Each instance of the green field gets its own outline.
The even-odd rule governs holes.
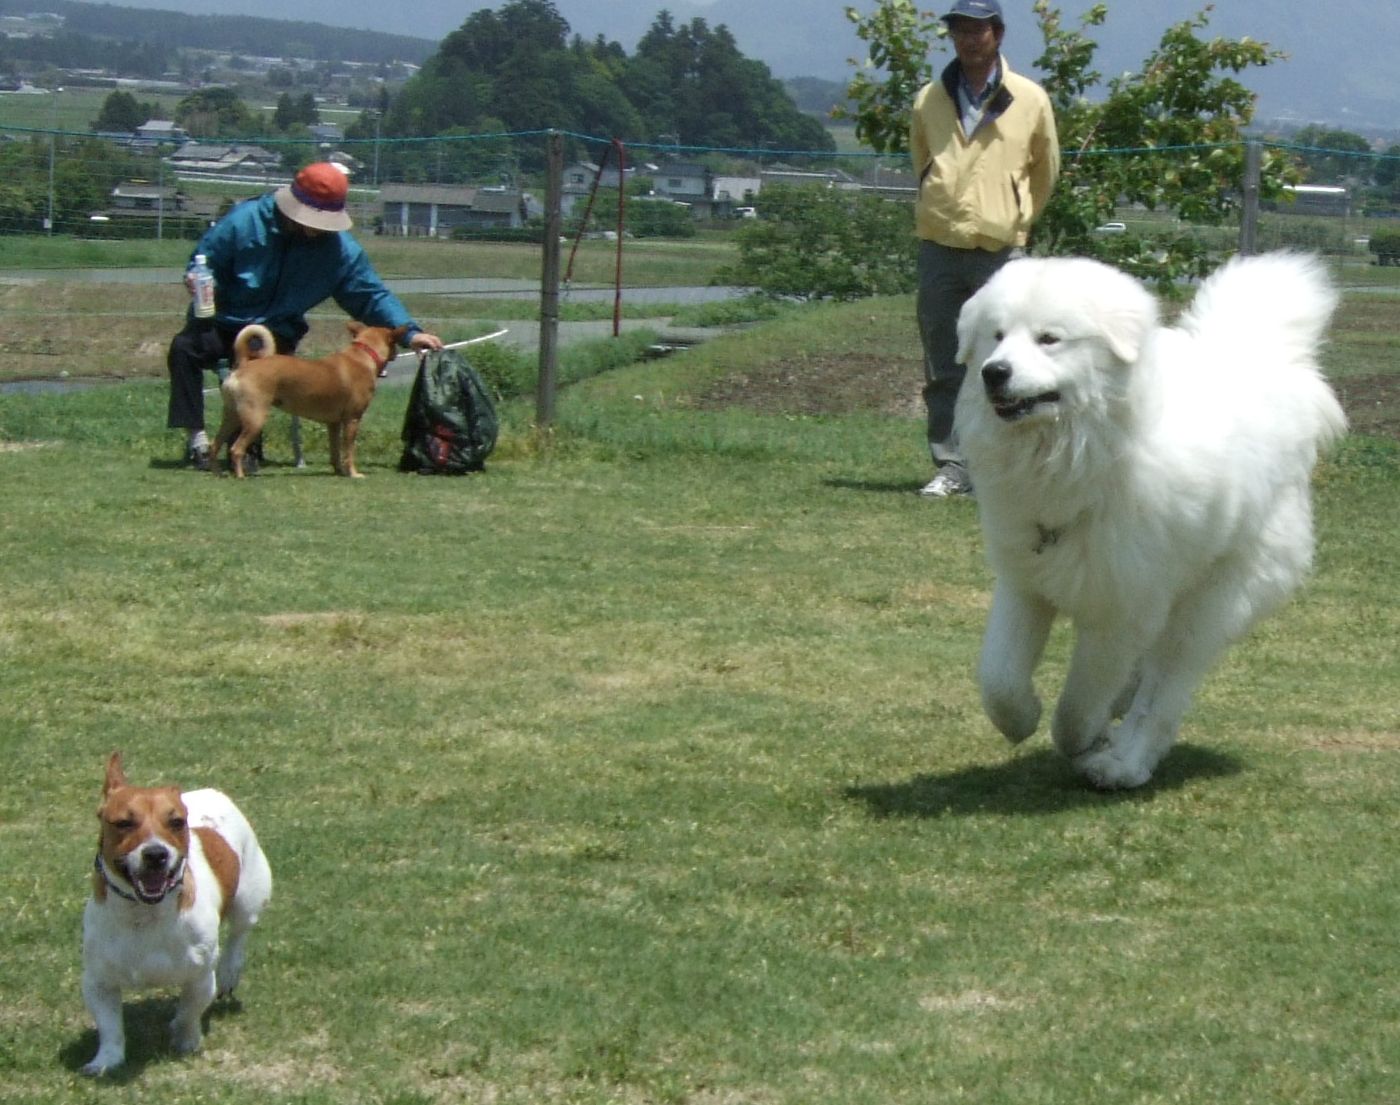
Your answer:
[[[58,92],[16,93],[0,93],[0,130],[7,126],[46,130],[55,129],[70,133],[85,134],[91,132],[93,123],[101,113],[103,104],[113,90],[109,88],[61,88]],[[166,112],[171,112],[183,95],[141,92],[133,94],[142,102],[155,103]]]
[[[1400,1085],[1400,822],[1400,612],[1393,566],[1400,523],[1400,448],[1391,436],[1352,436],[1317,472],[1317,573],[1297,600],[1240,646],[1208,681],[1158,779],[1138,794],[1094,793],[1038,738],[1011,750],[982,717],[972,671],[990,591],[973,502],[923,502],[920,421],[861,409],[798,414],[805,373],[909,346],[908,302],[886,300],[794,311],[668,359],[614,370],[566,389],[549,433],[533,428],[528,399],[504,405],[504,438],[483,476],[451,480],[395,472],[403,389],[376,398],[359,450],[365,481],[331,478],[321,430],[308,430],[309,469],[290,468],[281,436],[263,476],[240,484],[176,467],[159,379],[58,394],[0,394],[0,747],[8,768],[0,817],[1,1101],[37,1105],[172,1100],[234,1105],[979,1104],[1379,1105]],[[177,1060],[162,1042],[170,995],[128,995],[129,1068],[99,1085],[77,1075],[96,1043],[78,992],[80,930],[104,760],[120,747],[133,781],[222,787],[257,825],[277,882],[235,1004],[215,1007],[203,1055]],[[1348,380],[1395,361],[1386,296],[1347,301],[1329,356]],[[718,403],[742,382],[792,390],[792,404]],[[1046,690],[1062,675],[1069,641],[1057,632],[1047,659]]]

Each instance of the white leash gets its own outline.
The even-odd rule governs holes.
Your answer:
[[[504,328],[492,333],[442,346],[442,350],[451,350],[492,340],[503,336],[509,333],[509,328]],[[395,360],[405,356],[413,355],[417,356],[430,351],[410,350],[396,355]]]
[[[504,336],[510,332],[508,328],[503,328],[492,333],[442,346],[442,350],[450,350],[485,342]],[[389,363],[406,356],[421,356],[426,354],[428,350],[408,350],[390,359]],[[219,388],[202,388],[205,395],[217,393]]]

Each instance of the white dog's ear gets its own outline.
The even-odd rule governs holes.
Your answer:
[[[1143,346],[1158,323],[1158,310],[1155,298],[1140,286],[1134,285],[1129,294],[1111,308],[1107,308],[1099,320],[1103,337],[1112,353],[1126,364],[1139,360]]]
[[[982,316],[980,295],[975,295],[965,303],[960,312],[957,324],[957,335],[958,339],[957,362],[962,365],[970,365],[975,354],[976,339]]]

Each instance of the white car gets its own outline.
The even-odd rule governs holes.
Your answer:
[[[1095,228],[1095,233],[1109,235],[1124,234],[1127,230],[1126,224],[1122,222],[1112,221],[1101,225]]]

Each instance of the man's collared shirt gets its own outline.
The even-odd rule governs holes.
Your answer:
[[[958,104],[960,121],[965,137],[971,138],[982,121],[989,101],[999,87],[1001,76],[1001,68],[999,63],[993,70],[980,95],[973,92],[965,77],[960,74],[958,80]]]

